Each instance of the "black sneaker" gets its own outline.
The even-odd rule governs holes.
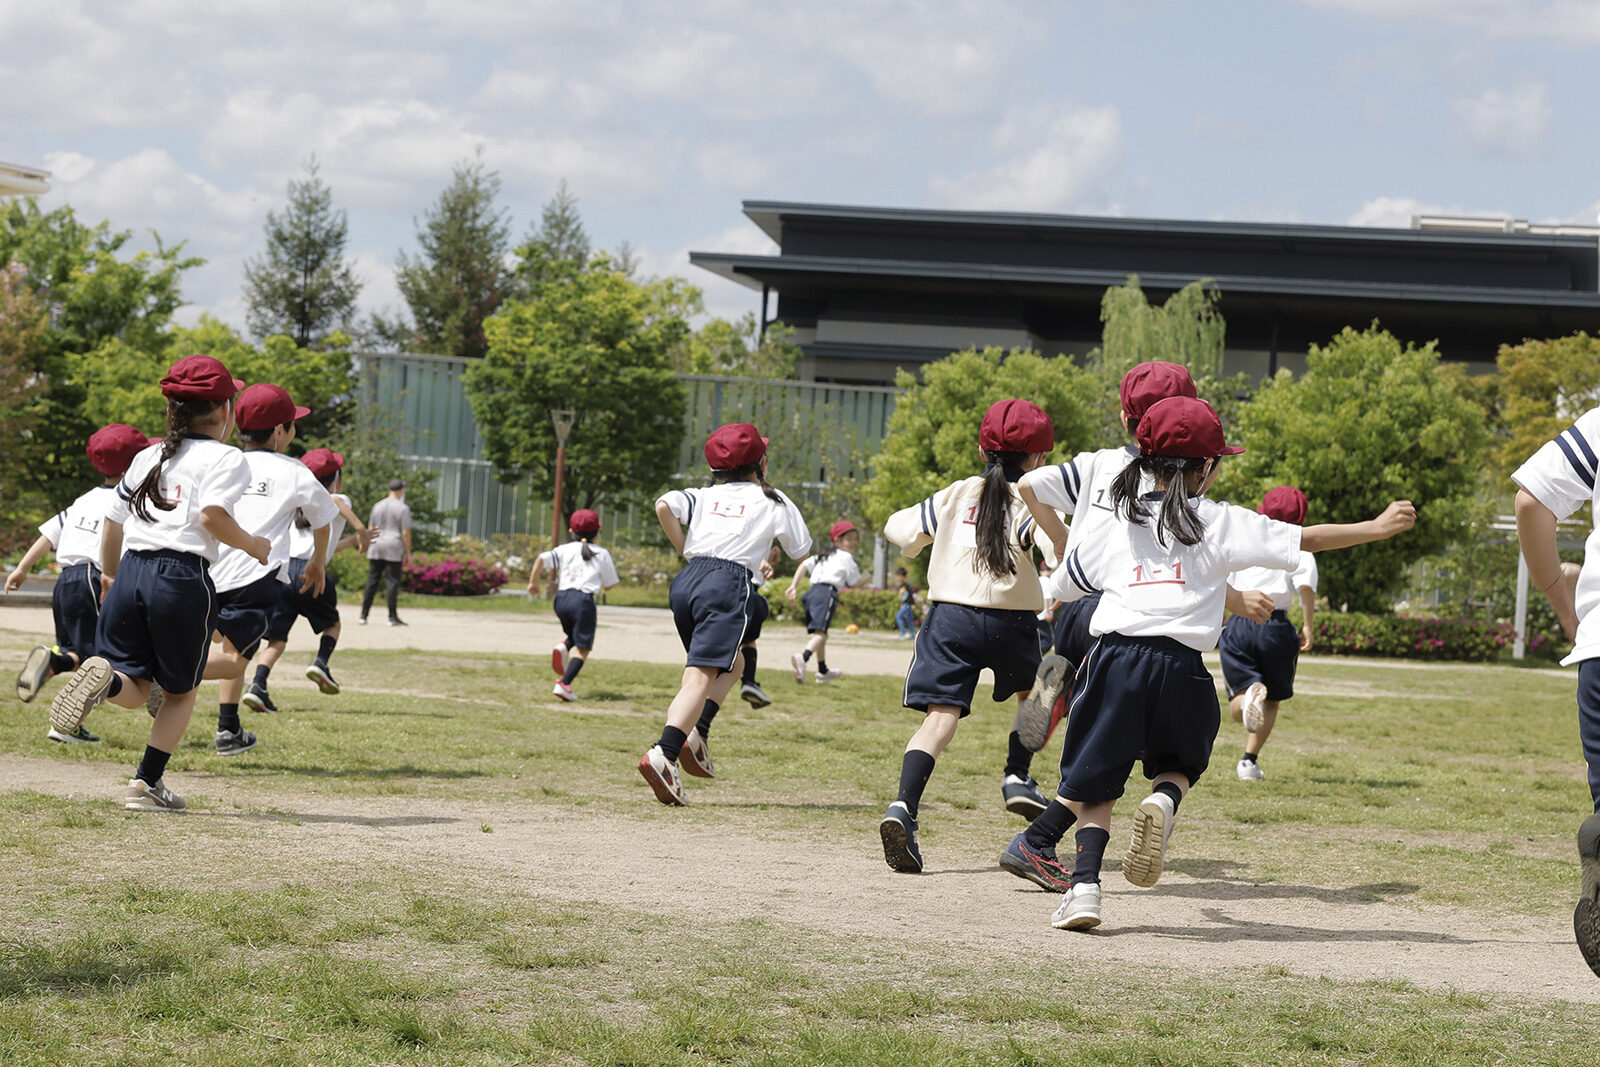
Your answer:
[[[97,743],[101,740],[99,736],[93,734],[80,724],[75,732],[69,734],[53,729],[49,730],[47,736],[50,740],[62,743],[83,743],[88,744]]]
[[[920,873],[923,869],[923,862],[917,842],[917,821],[910,813],[906,804],[898,800],[890,804],[880,824],[880,831],[885,859],[892,870],[908,873]]]
[[[1030,881],[1045,889],[1064,893],[1071,888],[1071,872],[1060,863],[1054,848],[1039,850],[1028,842],[1023,834],[1018,833],[999,856],[999,865],[1010,873]]]
[[[1004,805],[1009,812],[1019,815],[1031,821],[1046,810],[1048,802],[1031,776],[1025,778],[1012,774],[1003,778],[1002,791]]]
[[[771,702],[770,698],[756,682],[751,682],[742,684],[740,696],[753,708],[758,709],[768,706]]]
[[[239,703],[259,713],[275,713],[279,710],[271,699],[266,688],[253,682],[243,695]]]
[[[1574,931],[1577,943],[1585,961],[1596,974],[1600,976],[1600,812],[1587,817],[1581,825],[1578,834],[1578,844],[1582,881],[1581,896],[1574,913]]]
[[[327,695],[338,695],[341,691],[341,687],[331,674],[327,663],[319,658],[307,667],[305,673],[307,679],[315,683],[321,692]]]
[[[242,729],[235,731],[216,731],[215,736],[215,742],[216,750],[219,755],[228,756],[236,755],[252,749],[256,745],[257,739],[253,732]]]
[[[387,624],[392,627],[403,627],[409,625],[398,617],[390,617]]]

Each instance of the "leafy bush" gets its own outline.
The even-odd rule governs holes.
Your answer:
[[[490,594],[510,580],[507,572],[497,565],[480,559],[428,556],[414,554],[402,571],[402,588],[410,592],[433,595],[456,596],[476,596]]]
[[[899,594],[893,591],[869,589],[841,590],[834,623],[837,627],[853,623],[864,629],[895,630],[894,618],[899,606]]]
[[[1487,622],[1422,616],[1374,615],[1354,613],[1318,612],[1313,623],[1316,631],[1313,652],[1324,654],[1477,662],[1491,662],[1513,643],[1514,633],[1512,623],[1497,621]]]
[[[364,553],[353,550],[346,550],[336,554],[327,565],[327,572],[334,580],[342,596],[354,592],[358,595],[363,590],[368,572],[368,561]]]

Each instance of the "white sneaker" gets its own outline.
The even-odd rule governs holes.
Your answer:
[[[844,672],[836,668],[830,668],[827,670],[818,672],[816,679],[817,683],[824,683],[838,680],[844,676]]]
[[[801,653],[796,653],[791,656],[791,664],[796,682],[803,684],[805,681],[807,663],[804,657]]]
[[[693,776],[705,778],[715,778],[715,773],[707,742],[696,727],[690,731],[680,752],[680,762],[684,772]]]
[[[1156,884],[1162,872],[1165,849],[1174,824],[1175,806],[1171,798],[1163,793],[1153,793],[1140,803],[1134,814],[1134,823],[1131,841],[1122,863],[1123,873],[1132,885],[1148,888]]]
[[[557,642],[552,649],[552,668],[558,676],[564,676],[567,666],[568,650],[564,642]]]
[[[687,803],[686,793],[683,789],[677,766],[666,758],[658,745],[653,745],[640,760],[637,768],[662,804],[681,807]]]
[[[557,681],[552,690],[553,694],[561,700],[567,702],[571,702],[576,700],[574,692],[571,686],[563,681]]]
[[[1236,773],[1239,780],[1244,781],[1259,781],[1264,779],[1264,774],[1257,761],[1241,758],[1236,765]]]
[[[1249,734],[1259,732],[1265,724],[1265,704],[1267,697],[1267,689],[1263,683],[1255,682],[1248,687],[1241,703],[1243,725]]]
[[[1078,930],[1092,929],[1101,923],[1102,888],[1100,883],[1076,883],[1068,890],[1050,920],[1052,926],[1057,929]]]
[[[50,715],[50,727],[63,734],[74,734],[83,721],[94,708],[104,701],[114,678],[113,668],[105,658],[94,656],[84,661],[56,693],[52,700]]]

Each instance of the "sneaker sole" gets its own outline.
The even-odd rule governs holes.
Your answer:
[[[341,686],[330,677],[313,666],[306,669],[305,676],[318,687],[319,691],[326,695],[338,695],[341,691]]]
[[[1600,812],[1586,818],[1579,828],[1578,839],[1582,877],[1581,897],[1574,911],[1573,924],[1576,943],[1585,961],[1596,975],[1600,977]]]
[[[1264,704],[1266,699],[1264,686],[1262,688],[1262,699],[1258,702],[1252,702],[1248,698],[1241,704],[1241,713],[1243,725],[1248,733],[1258,733],[1265,724],[1265,713]],[[1253,689],[1261,683],[1255,683],[1249,688]]]
[[[1057,929],[1080,931],[1092,929],[1101,924],[1101,917],[1096,913],[1079,913],[1062,922],[1051,921],[1051,925]]]
[[[771,700],[764,696],[760,696],[747,692],[741,692],[741,698],[745,700],[753,709],[759,709],[771,705]]]
[[[227,749],[217,748],[216,751],[218,755],[232,757],[251,750],[256,746],[257,742],[253,740],[250,744],[240,747],[231,747]]]
[[[276,713],[277,709],[274,707],[268,707],[259,697],[254,694],[248,692],[241,697],[240,703],[251,710],[258,713]]]
[[[1135,811],[1132,839],[1129,848],[1122,861],[1122,870],[1128,882],[1142,888],[1154,887],[1163,871],[1164,851],[1163,846],[1164,812],[1159,805],[1142,803]]]
[[[156,718],[164,701],[164,692],[160,690],[159,686],[152,682],[152,687],[145,706],[148,714],[151,718]]]
[[[1070,883],[1056,880],[1034,867],[1025,860],[1013,855],[1008,851],[1002,851],[998,861],[1001,868],[1046,890],[1057,892],[1066,892],[1070,887]]]
[[[906,873],[921,873],[923,869],[922,861],[910,850],[907,829],[899,820],[885,818],[880,824],[880,833],[885,859],[889,867],[896,871]]]
[[[86,738],[71,734],[64,734],[52,728],[46,735],[49,740],[61,743],[76,744],[91,744],[99,742],[100,738]]]
[[[557,691],[553,691],[552,695],[562,702],[575,702],[577,699],[575,694],[570,695]]]
[[[35,698],[45,682],[50,676],[50,650],[43,646],[37,646],[30,652],[24,666],[17,676],[16,688],[19,700],[25,703],[31,702]]]
[[[1040,803],[1031,797],[1025,796],[1015,796],[1005,799],[1005,808],[1009,812],[1027,819],[1031,822],[1046,810],[1049,805]]]
[[[184,813],[187,808],[177,808],[135,801],[124,801],[124,810],[180,814]]]
[[[713,769],[706,764],[701,762],[696,754],[686,745],[680,750],[680,768],[686,773],[692,776],[705,779],[712,779],[716,777]]]
[[[804,661],[796,662],[797,657],[791,657],[791,666],[793,675],[797,684],[804,684],[805,678],[805,670]]]
[[[673,791],[668,784],[654,768],[651,764],[647,755],[639,761],[638,768],[641,775],[654,792],[657,798],[662,804],[670,806],[685,806],[685,800]]]
[[[1038,752],[1046,745],[1052,726],[1052,710],[1068,680],[1068,662],[1064,657],[1053,655],[1043,659],[1036,678],[1034,688],[1028,697],[1019,704],[1014,727],[1019,735],[1019,739],[1029,751]]]
[[[69,679],[62,689],[57,692],[51,703],[50,722],[52,728],[64,734],[74,734],[95,705],[102,699],[114,674],[109,662],[99,657],[91,657]]]

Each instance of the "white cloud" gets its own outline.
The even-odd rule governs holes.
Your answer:
[[[1507,91],[1489,89],[1475,97],[1456,101],[1454,106],[1459,131],[1470,148],[1478,154],[1491,157],[1507,156],[1522,157],[1534,155],[1542,147],[1552,125],[1553,114],[1547,87],[1544,83],[1528,83]]]
[[[1538,38],[1569,46],[1600,44],[1600,6],[1588,0],[1422,0],[1301,0],[1306,6],[1380,19],[1417,21],[1435,25],[1460,26],[1494,39]]]
[[[1462,217],[1475,217],[1499,219],[1507,217],[1503,211],[1465,208],[1459,205],[1442,205],[1408,197],[1381,196],[1365,201],[1347,220],[1347,225],[1410,229],[1413,215],[1428,215]]]
[[[1114,107],[1070,107],[1056,113],[1037,107],[1013,114],[998,129],[992,140],[995,164],[954,178],[934,177],[931,186],[931,200],[938,206],[972,210],[1073,211],[1105,210],[1111,203],[1110,186],[1118,176],[1123,162],[1123,142],[1119,115]]]

